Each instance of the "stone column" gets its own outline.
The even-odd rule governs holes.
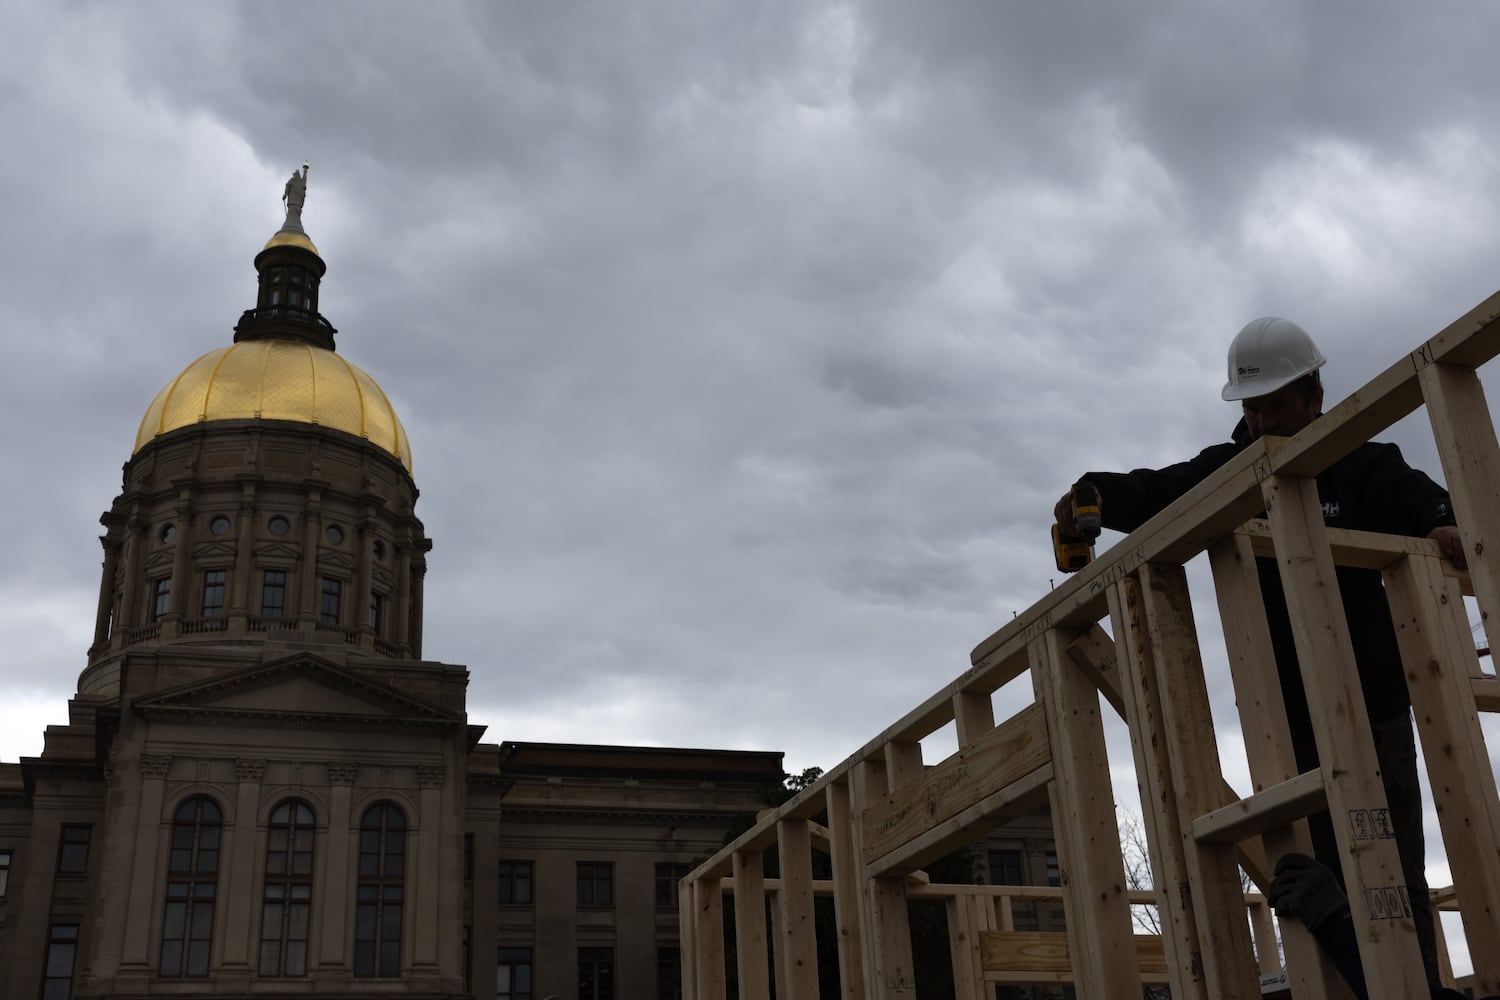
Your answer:
[[[175,545],[169,608],[167,622],[178,622],[188,615],[188,601],[192,568],[191,556],[192,546],[190,537],[191,505],[185,492],[179,500],[177,507]]]
[[[145,525],[137,514],[132,513],[127,520],[124,555],[126,569],[122,589],[123,595],[120,628],[116,628],[116,635],[123,639],[126,629],[141,625],[142,594],[148,589],[146,581],[142,579],[142,572]]]
[[[372,634],[374,630],[369,620],[369,606],[371,601],[372,581],[373,544],[375,524],[374,518],[368,512],[360,521],[356,529],[357,544],[361,546],[357,561],[356,576],[354,584],[355,616],[354,625],[362,634]],[[388,604],[385,613],[390,613]]]
[[[319,620],[319,605],[321,594],[318,572],[318,552],[321,523],[319,491],[309,491],[304,512],[304,536],[302,556],[301,593],[299,616],[299,623],[309,628],[315,628]]]
[[[442,807],[442,792],[446,772],[444,767],[418,766],[420,820],[409,835],[407,893],[410,900],[410,918],[415,926],[408,939],[412,942],[412,958],[413,988],[420,989],[416,980],[433,977],[427,988],[436,989],[438,973],[438,932],[443,915],[440,911],[440,865],[444,850],[444,830]]]
[[[410,578],[411,566],[411,548],[409,534],[405,534],[397,543],[397,591],[394,611],[396,628],[394,633],[395,641],[410,648],[411,596]]]
[[[154,956],[149,953],[156,911],[154,904],[159,896],[164,896],[166,887],[157,870],[162,824],[162,810],[165,792],[164,784],[173,759],[170,755],[143,753],[139,760],[141,779],[140,801],[134,840],[134,861],[132,865],[127,906],[123,912],[129,914],[121,955],[121,977],[148,977],[155,967]],[[119,982],[116,987],[129,992],[125,982]]]
[[[413,561],[412,592],[412,608],[410,632],[410,642],[413,656],[420,659],[422,647],[423,608],[425,573],[426,566],[425,555],[420,555]]]
[[[96,623],[93,644],[95,648],[109,639],[111,617],[114,605],[115,584],[121,552],[121,544],[117,537],[112,537],[112,533],[108,533],[99,539],[104,550],[103,569],[96,614]]]
[[[230,630],[238,632],[247,630],[254,583],[253,575],[254,551],[255,486],[247,483],[243,485],[238,517],[235,563],[233,578],[228,597]]]
[[[351,971],[348,943],[348,915],[353,889],[350,879],[358,855],[351,834],[351,801],[358,765],[352,762],[329,762],[327,766],[330,788],[327,836],[316,856],[321,890],[315,890],[317,906],[321,908],[320,929],[310,944],[309,968],[317,968],[318,989],[331,989],[333,983],[346,981]]]
[[[255,883],[256,853],[260,785],[267,763],[265,759],[236,758],[235,766],[238,783],[234,823],[224,829],[221,857],[226,863],[219,881],[219,897],[223,919],[220,972],[240,984],[247,983],[252,971],[252,956],[259,954],[255,944],[257,922],[251,918],[260,912],[258,888]],[[220,986],[230,985],[226,979],[221,979]]]

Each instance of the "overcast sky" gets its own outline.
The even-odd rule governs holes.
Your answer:
[[[91,638],[102,550],[96,540],[147,403],[193,357],[228,343],[240,311],[255,304],[254,254],[282,221],[281,187],[294,166],[312,161],[304,223],[329,265],[320,300],[345,356],[382,383],[409,430],[430,553],[424,653],[470,668],[469,711],[487,738],[784,749],[789,770],[835,764],[968,666],[968,651],[1049,587],[1051,503],[1082,470],[1162,465],[1227,437],[1237,413],[1219,399],[1227,341],[1251,317],[1279,313],[1304,324],[1324,348],[1332,403],[1500,287],[1500,84],[1492,54],[1500,7],[1494,2],[788,2],[365,3],[25,3],[8,5],[0,90],[6,237],[0,247],[0,377],[9,558],[1,564],[0,760],[39,753],[43,725],[62,722]],[[1424,416],[1388,435],[1440,477]],[[1206,598],[1197,613],[1206,634],[1217,622]]]

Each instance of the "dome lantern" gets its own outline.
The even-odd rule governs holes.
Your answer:
[[[300,223],[305,197],[309,164],[304,163],[300,172],[294,170],[284,189],[285,221],[256,257],[254,263],[259,275],[259,285],[256,308],[244,311],[235,328],[234,342],[272,339],[296,341],[331,350],[335,349],[334,336],[337,331],[318,311],[319,283],[327,267]]]

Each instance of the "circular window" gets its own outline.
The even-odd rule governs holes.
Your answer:
[[[383,541],[376,539],[373,543],[372,549],[375,559],[384,559],[386,550]]]
[[[339,525],[329,525],[325,531],[325,537],[328,543],[332,545],[340,545],[344,539],[344,531]]]
[[[222,535],[228,532],[230,528],[230,520],[226,517],[221,515],[213,518],[210,523],[209,527],[212,534],[217,535]]]
[[[175,538],[176,530],[175,524],[167,523],[160,530],[159,535],[161,542],[170,542]]]
[[[288,521],[284,516],[277,515],[269,519],[268,528],[272,535],[281,536],[288,533],[290,526]]]

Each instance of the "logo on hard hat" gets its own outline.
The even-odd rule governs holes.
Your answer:
[[[1239,378],[1252,377],[1260,374],[1261,368],[1254,366],[1240,366],[1235,370]]]

